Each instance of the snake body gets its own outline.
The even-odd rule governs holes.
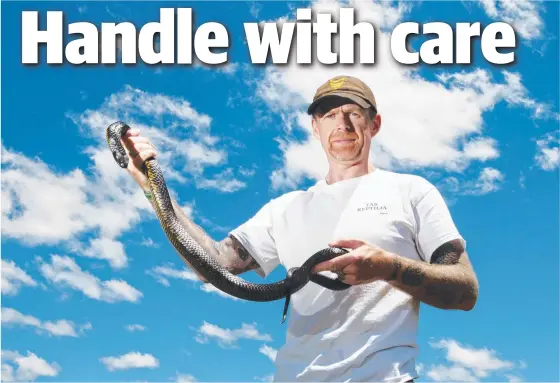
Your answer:
[[[312,274],[311,269],[317,264],[348,252],[343,249],[327,247],[315,253],[299,267],[290,269],[288,275],[285,279],[267,284],[257,284],[248,282],[230,272],[216,261],[209,253],[192,238],[179,221],[175,214],[167,187],[160,166],[153,157],[144,162],[145,170],[155,201],[155,210],[160,223],[168,239],[177,251],[197,272],[218,289],[230,295],[244,300],[264,302],[287,298],[311,281],[332,290],[343,290],[351,287],[338,279],[332,279],[320,274]],[[123,168],[127,168],[129,159],[120,139],[131,128],[126,124],[117,120],[106,128],[106,140],[116,162]]]

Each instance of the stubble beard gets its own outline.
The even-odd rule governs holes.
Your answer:
[[[360,158],[363,149],[363,145],[359,145],[359,142],[354,142],[354,147],[350,148],[339,149],[335,148],[331,145],[329,147],[329,153],[331,158],[338,162],[344,163],[348,162],[352,162]]]

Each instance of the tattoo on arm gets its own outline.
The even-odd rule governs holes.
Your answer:
[[[398,279],[399,271],[401,270],[402,266],[398,256],[394,255],[393,258],[393,271],[389,278],[386,280],[391,281],[393,281]]]
[[[228,236],[227,238],[215,244],[221,259],[225,261],[224,267],[225,267],[232,273],[237,275],[244,272],[258,268],[259,264],[254,259],[238,240],[232,236]]]
[[[435,250],[431,258],[431,264],[436,264],[449,265],[458,263],[461,256],[465,251],[463,246],[460,240],[454,240],[445,243]]]
[[[404,285],[413,286],[421,286],[424,281],[424,275],[423,271],[420,267],[416,266],[410,266],[404,269],[401,275],[401,280]]]
[[[216,261],[230,272],[235,275],[258,268],[260,266],[236,238],[229,236],[219,242],[210,237],[204,230],[190,219],[173,198],[172,203],[176,216],[184,228],[194,240],[210,254]],[[196,272],[186,259],[182,259],[188,266]],[[155,207],[155,201],[150,200],[151,204]],[[206,281],[199,275],[202,281]]]
[[[476,301],[478,294],[478,285],[466,252],[460,240],[454,240],[441,245],[432,255],[430,265],[423,263],[402,258],[396,255],[393,259],[393,273],[387,280],[397,287],[413,295],[424,302],[440,308],[461,307],[469,307]]]

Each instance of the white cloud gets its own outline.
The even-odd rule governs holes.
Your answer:
[[[523,379],[522,379],[518,376],[513,375],[509,374],[505,374],[504,376],[508,379],[508,382],[513,383],[518,383],[523,381]]]
[[[249,177],[253,176],[255,173],[255,167],[253,164],[253,167],[249,169],[250,168],[239,167],[238,171],[239,171],[240,174],[244,176]]]
[[[46,244],[54,244],[61,240],[69,240],[73,234],[81,231],[95,220],[92,207],[86,204],[87,198],[86,179],[82,172],[77,169],[64,174],[58,174],[46,164],[38,159],[30,159],[21,154],[2,148],[3,182],[2,201],[7,207],[2,209],[2,218],[3,234],[8,237],[16,238],[29,245]],[[88,218],[86,211],[92,214]]]
[[[1,366],[1,378],[0,380],[4,382],[11,382],[16,380],[14,377],[13,372],[13,368],[12,366],[8,364],[2,363]]]
[[[273,382],[274,380],[274,376],[275,375],[272,374],[268,375],[260,377],[254,377],[255,380],[261,382]]]
[[[17,325],[35,327],[39,333],[46,332],[53,336],[60,336],[79,337],[86,330],[91,330],[92,326],[89,322],[79,325],[70,320],[62,319],[54,321],[42,321],[34,316],[22,314],[22,313],[12,308],[2,307],[1,314],[1,320],[3,325]]]
[[[471,159],[477,159],[483,161],[483,162],[492,159],[496,158],[500,155],[496,147],[497,145],[495,140],[491,138],[481,138],[479,139],[474,139],[470,141],[465,144],[463,149],[465,157]]]
[[[229,62],[225,64],[217,66],[215,65],[208,65],[199,61],[198,59],[194,59],[192,68],[197,69],[201,69],[206,70],[213,74],[220,73],[230,76],[234,76],[238,72],[240,65],[239,63]]]
[[[182,206],[181,207],[183,211],[186,215],[188,218],[193,219],[194,207],[194,202],[189,202],[191,203],[186,203]]]
[[[327,160],[318,141],[311,134],[311,122],[305,111],[317,87],[333,76],[342,74],[361,78],[373,89],[382,119],[381,131],[372,142],[371,159],[377,166],[397,170],[408,170],[429,167],[458,172],[462,172],[474,162],[482,163],[496,158],[500,155],[497,141],[486,135],[483,116],[501,102],[531,111],[534,118],[551,118],[550,107],[534,100],[522,83],[522,77],[517,73],[502,70],[495,79],[488,71],[479,69],[443,74],[432,80],[421,78],[417,68],[400,65],[391,59],[389,28],[403,19],[408,9],[408,5],[395,7],[390,3],[353,2],[361,21],[369,21],[378,26],[376,43],[377,51],[375,67],[323,65],[317,62],[312,65],[297,65],[294,58],[287,66],[267,68],[263,79],[259,82],[256,90],[257,94],[269,107],[271,112],[279,114],[285,127],[279,142],[283,155],[281,167],[271,174],[272,185],[276,188],[294,188],[305,178],[316,180],[323,178],[328,168]],[[338,3],[329,1],[312,4],[315,11],[327,9],[337,17]],[[332,51],[337,51],[335,42]],[[292,135],[297,130],[298,135]]]
[[[208,189],[210,188],[218,190],[225,193],[229,193],[237,191],[246,187],[246,183],[233,178],[233,173],[232,169],[226,169],[226,170],[217,175],[212,179],[206,179],[202,180],[197,183],[197,187],[203,189]]]
[[[259,13],[262,9],[262,5],[261,5],[255,1],[252,1],[249,10],[252,16],[256,18],[258,17]]]
[[[148,209],[149,203],[139,196],[135,199],[123,196],[119,193],[112,194],[115,190],[105,189],[104,181],[89,181],[81,170],[75,169],[63,175],[39,159],[31,159],[2,147],[3,182],[2,201],[3,205],[2,214],[3,236],[16,239],[29,246],[66,244],[69,249],[75,248],[82,249],[82,255],[108,260],[112,266],[121,268],[126,265],[126,256],[122,248],[118,250],[113,239],[122,231],[130,228],[132,223],[139,220],[140,216],[137,208]],[[89,249],[75,243],[80,234],[99,229],[100,238],[92,240]],[[113,200],[113,196],[120,196],[120,201]],[[111,245],[108,255],[104,252]]]
[[[77,263],[69,257],[56,255],[52,255],[50,264],[39,259],[41,275],[51,283],[63,287],[69,288],[80,291],[89,298],[110,303],[114,303],[122,301],[133,302],[137,302],[144,296],[141,292],[126,282],[127,281],[112,279],[103,281],[88,272],[83,271]]]
[[[150,270],[146,271],[146,273],[154,278],[159,283],[164,286],[169,287],[170,283],[169,279],[178,279],[200,283],[200,290],[209,293],[217,294],[222,297],[243,302],[242,300],[226,293],[220,290],[210,283],[202,283],[196,274],[188,268],[186,266],[181,269],[174,268],[172,264],[162,266],[158,266],[154,267]]]
[[[485,167],[480,172],[477,178],[473,180],[467,179],[458,180],[460,178],[452,176],[445,178],[438,186],[444,191],[450,192],[453,195],[468,195],[479,196],[494,192],[500,189],[505,179],[504,175],[497,169],[489,167]]]
[[[446,358],[451,362],[460,364],[473,370],[477,377],[487,377],[490,372],[505,369],[509,369],[513,367],[514,363],[504,360],[502,360],[496,356],[496,351],[484,348],[482,349],[476,349],[472,347],[462,345],[455,340],[448,340],[444,339],[430,345],[435,348],[440,348],[446,351]]]
[[[138,331],[142,331],[146,330],[145,326],[138,324],[131,324],[126,326],[125,325],[126,330],[131,332]]]
[[[107,260],[111,267],[115,269],[120,269],[126,267],[128,264],[128,260],[125,251],[124,246],[121,242],[108,238],[92,238],[87,247],[80,243],[76,243],[72,249],[74,252],[87,257]]]
[[[230,75],[234,75],[238,70],[239,68],[239,63],[231,63],[231,62],[217,68],[217,71],[220,72]]]
[[[523,382],[523,379],[517,376],[508,374],[505,374],[505,376],[508,380],[508,382],[512,383],[516,383]]]
[[[505,22],[511,25],[517,33],[523,38],[529,40],[541,38],[544,27],[544,22],[540,14],[542,6],[541,1],[529,0],[503,1],[489,0],[481,0],[481,4],[488,15],[490,17],[501,22]]]
[[[108,151],[104,136],[106,127],[111,123],[119,119],[118,116],[124,116],[125,122],[132,127],[140,130],[142,135],[150,139],[158,154],[158,161],[162,166],[162,170],[167,181],[176,181],[183,183],[189,181],[181,174],[186,173],[191,175],[195,183],[206,180],[203,174],[207,167],[214,167],[224,165],[227,161],[227,148],[221,147],[220,137],[212,135],[210,129],[212,121],[211,117],[195,110],[187,100],[158,93],[149,93],[126,85],[123,91],[111,95],[99,109],[86,111],[80,115],[72,115],[73,120],[87,132],[97,139],[99,148],[103,148],[102,155],[107,162],[103,167],[110,167],[112,173],[123,172],[115,163]]]
[[[1,290],[3,295],[16,295],[19,291],[22,286],[37,287],[37,282],[30,277],[25,271],[17,266],[14,261],[2,259],[1,262]]]
[[[149,238],[142,238],[141,246],[142,244],[142,246],[158,248],[159,246],[159,245],[155,243],[152,239],[148,237]]]
[[[218,73],[224,74],[230,76],[232,76],[236,74],[240,67],[240,64],[235,62],[230,62],[220,65],[210,65],[205,63],[201,61],[197,57],[193,57],[192,64],[192,69],[199,69],[207,71],[211,75],[215,75]]]
[[[220,290],[213,285],[209,283],[205,283],[200,286],[201,290],[208,293],[213,293],[217,294],[222,297],[234,300],[235,301],[242,301],[241,299],[226,293]]]
[[[231,230],[231,226],[226,226],[220,225],[216,223],[212,220],[207,218],[202,214],[198,212],[197,216],[199,223],[200,226],[207,230],[210,230],[216,232],[221,232],[227,235],[227,233]]]
[[[474,184],[471,190],[470,189],[466,194],[481,195],[496,191],[499,189],[500,185],[504,178],[501,172],[496,169],[487,167],[487,168],[482,169],[478,179]]]
[[[211,121],[211,117],[205,114],[201,114],[194,109],[188,101],[178,98],[172,97],[162,94],[153,94],[128,86],[127,85],[124,91],[111,95],[108,99],[105,104],[109,110],[116,111],[120,111],[125,110],[132,114],[149,115],[158,118],[170,115],[184,123],[194,126],[197,129],[203,130],[209,128]]]
[[[99,360],[104,364],[108,371],[113,372],[113,371],[130,369],[133,368],[149,368],[151,369],[159,367],[159,360],[152,355],[147,353],[143,354],[139,352],[135,351],[119,356],[113,356],[103,357]]]
[[[261,334],[257,329],[255,324],[249,324],[243,323],[240,329],[225,329],[213,324],[204,321],[198,330],[195,339],[198,343],[207,343],[210,338],[215,338],[221,347],[236,347],[236,342],[241,339],[245,339],[267,341],[272,341],[270,334]]]
[[[519,184],[520,188],[524,189],[525,187],[525,176],[522,171],[521,173],[520,171]]]
[[[536,141],[537,149],[537,153],[535,156],[535,160],[538,166],[542,169],[547,171],[556,169],[560,164],[560,140],[558,136],[555,137],[552,133],[549,133],[544,135]]]
[[[23,356],[16,351],[6,350],[1,350],[2,360],[1,370],[2,374],[2,381],[32,381],[41,376],[50,377],[57,377],[61,370],[61,368],[56,362],[50,363],[39,357],[34,353],[27,351],[27,355]]]
[[[185,383],[198,382],[198,378],[197,380],[193,375],[187,374],[182,374],[178,373],[176,377],[176,382],[179,383]]]
[[[451,366],[438,365],[433,367],[427,372],[427,376],[436,381],[441,381],[448,382],[452,381],[457,382],[474,382],[478,381],[478,378],[472,374],[472,372],[464,367],[455,365]]]
[[[266,356],[273,362],[274,362],[278,351],[275,349],[265,344],[264,344],[259,348],[259,352],[260,352]]]
[[[157,282],[167,287],[170,287],[169,278],[186,280],[195,282],[199,280],[196,274],[186,267],[182,269],[176,269],[170,265],[166,266],[157,266],[145,272],[155,278]]]
[[[445,358],[449,365],[441,364],[428,366],[422,366],[427,370],[426,375],[436,381],[479,381],[483,378],[487,378],[492,375],[504,374],[503,376],[511,380],[517,378],[510,373],[516,368],[523,368],[527,365],[523,362],[517,363],[502,359],[498,356],[496,351],[486,348],[477,348],[463,345],[452,339],[443,339],[436,342],[429,342],[433,348],[445,350]]]

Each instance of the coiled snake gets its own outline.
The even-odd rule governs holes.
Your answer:
[[[231,273],[206,252],[189,234],[182,225],[175,214],[162,172],[158,163],[153,157],[145,161],[145,170],[155,202],[156,213],[162,227],[168,239],[178,252],[197,272],[218,289],[230,295],[244,300],[264,302],[286,298],[283,321],[285,317],[290,295],[298,291],[310,281],[332,290],[343,290],[351,287],[338,279],[333,279],[320,274],[312,274],[311,270],[314,265],[348,252],[346,250],[328,247],[315,253],[298,268],[290,269],[286,278],[277,282],[266,284],[260,284],[250,283]],[[127,124],[117,120],[106,128],[106,140],[115,160],[121,168],[127,168],[129,159],[120,139],[130,128]]]

